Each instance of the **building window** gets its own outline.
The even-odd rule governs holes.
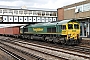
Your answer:
[[[24,14],[27,14],[28,12],[29,11],[24,11]]]
[[[38,11],[37,15],[38,13],[38,16],[41,16],[41,11]]]
[[[76,7],[77,11],[80,12],[86,11],[90,11],[90,3],[82,5]]]
[[[2,13],[2,10],[0,10],[0,13]]]
[[[90,3],[86,4],[84,4],[83,7],[83,11],[90,11]]]
[[[15,20],[17,20],[16,17]]]
[[[35,11],[33,11],[33,15],[37,15],[37,12]]]
[[[52,16],[56,16],[56,12],[52,12]]]
[[[52,12],[50,12],[50,16],[53,16]]]
[[[11,18],[10,19],[11,21]]]
[[[77,6],[76,8],[78,11],[79,12],[83,12],[83,5],[79,5],[81,6]]]
[[[6,18],[5,19],[6,21]]]
[[[18,14],[18,10],[14,10],[14,14]]]
[[[30,10],[28,14],[32,14],[32,10],[31,12]]]
[[[3,13],[7,13],[7,10],[3,10]]]
[[[23,14],[23,10],[21,10],[20,9],[19,14]]]
[[[8,10],[9,13],[13,14],[13,10]]]
[[[46,16],[50,16],[49,12],[46,12]]]
[[[42,12],[42,16],[45,16],[45,12]]]

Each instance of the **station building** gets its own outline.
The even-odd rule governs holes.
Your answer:
[[[57,19],[57,8],[56,10],[54,9],[49,9],[37,8],[33,8],[24,6],[20,7],[14,6],[0,6],[0,21],[3,20],[2,22],[7,22],[5,23],[12,22],[47,22],[56,21]]]
[[[69,19],[78,19],[78,20],[80,23],[81,32],[80,36],[83,37],[90,37],[90,0],[87,0],[80,2],[69,5],[65,6],[62,7],[57,9],[58,15],[57,13],[58,20]]]

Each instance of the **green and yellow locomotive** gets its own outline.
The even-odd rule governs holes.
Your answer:
[[[73,20],[64,20],[57,22],[53,22],[43,23],[39,23],[31,25],[24,27],[25,28],[21,30],[22,33],[21,34],[25,35],[27,38],[32,39],[42,40],[47,41],[51,41],[55,43],[67,44],[68,45],[79,44],[81,40],[80,39],[80,35],[79,37],[80,33],[80,25],[77,21],[72,19]]]

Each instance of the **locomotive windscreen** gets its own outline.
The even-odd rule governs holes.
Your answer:
[[[73,29],[73,24],[68,24],[68,29]]]
[[[74,24],[74,28],[77,29],[79,29],[79,25],[78,24]]]

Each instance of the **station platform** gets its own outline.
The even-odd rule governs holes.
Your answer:
[[[90,40],[90,38],[82,38],[82,40]]]

